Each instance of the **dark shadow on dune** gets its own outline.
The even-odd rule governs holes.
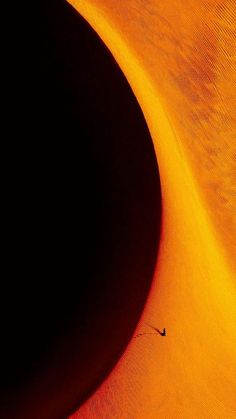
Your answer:
[[[161,198],[158,169],[151,138],[142,113],[127,81],[111,55],[95,32],[69,5],[62,1],[39,2],[37,17],[33,15],[29,26],[25,25],[26,35],[20,54],[17,41],[13,52],[17,65],[17,80],[12,99],[15,105],[12,110],[14,145],[10,150],[8,180],[10,184],[8,235],[4,255],[8,270],[3,270],[1,337],[4,355],[1,359],[1,417],[23,419],[56,419],[64,417],[88,397],[113,368],[126,347],[142,312],[150,288],[156,260],[160,235],[161,213]]]

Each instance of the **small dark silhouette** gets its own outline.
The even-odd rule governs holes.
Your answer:
[[[166,329],[164,328],[162,333],[161,334],[162,336],[166,336]]]
[[[164,328],[162,332],[158,329],[148,324],[146,324],[150,327],[155,330],[155,333],[146,333],[148,332],[141,333],[133,337],[135,338],[142,337],[140,336],[147,335],[155,335],[160,334],[162,336],[166,336],[166,329]]]
[[[162,336],[166,336],[166,329],[164,328],[162,332],[157,328],[148,324],[148,326],[152,328],[153,329]]]

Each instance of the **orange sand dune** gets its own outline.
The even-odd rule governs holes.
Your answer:
[[[141,106],[153,139],[160,171],[163,201],[163,222],[161,243],[152,288],[141,319],[135,334],[150,332],[149,323],[160,329],[166,328],[166,336],[154,335],[144,335],[132,340],[119,363],[101,387],[72,417],[76,419],[88,418],[105,419],[207,418],[232,419],[236,417],[236,178],[236,6],[235,0],[170,0],[161,2],[156,0],[69,0],[98,33],[114,56],[128,80]]]

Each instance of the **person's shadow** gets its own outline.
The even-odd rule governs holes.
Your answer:
[[[148,324],[148,326],[152,328],[153,329],[162,336],[166,336],[166,329],[164,328],[162,332],[157,328],[152,326]]]

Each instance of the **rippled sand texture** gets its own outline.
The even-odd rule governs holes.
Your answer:
[[[166,328],[167,336],[144,335],[131,341],[124,355],[110,376],[89,400],[73,415],[73,419],[88,418],[104,419],[207,418],[230,419],[236,417],[236,185],[236,4],[234,0],[169,0],[165,1],[149,0],[70,0],[71,4],[81,13],[98,33],[111,51],[127,78],[142,108],[154,142],[161,178],[163,205],[162,237],[152,289],[136,333],[150,332],[149,323],[161,329]]]

